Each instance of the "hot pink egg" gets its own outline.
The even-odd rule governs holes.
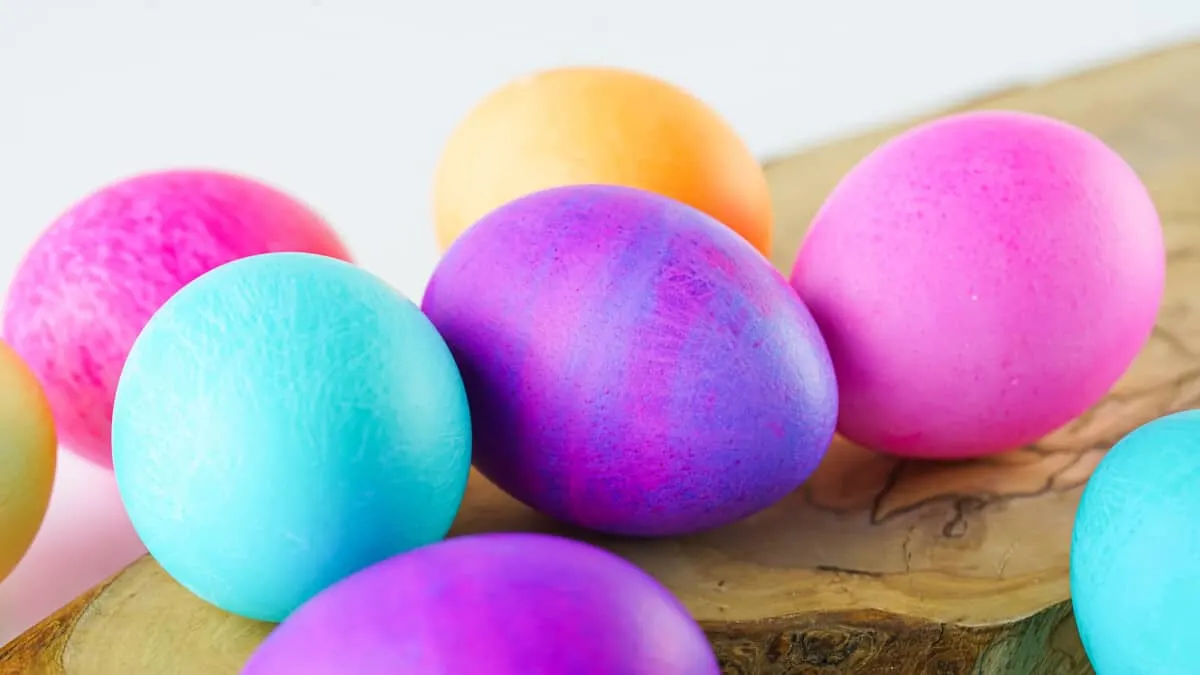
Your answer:
[[[1150,335],[1164,289],[1165,252],[1160,222],[1150,196],[1130,165],[1091,134],[1059,121],[1029,114],[993,111],[955,115],[916,128],[883,145],[844,177],[817,215],[796,259],[790,280],[812,312],[828,344],[840,389],[839,431],[852,441],[894,455],[948,459],[985,455],[1029,444],[1078,416],[1100,400],[1126,370]]]
[[[116,384],[130,347],[152,314],[174,293],[201,274],[232,260],[262,253],[295,251],[349,259],[349,253],[329,226],[309,208],[280,191],[247,178],[211,171],[167,171],[140,176],[103,188],[72,207],[43,234],[23,260],[10,287],[3,317],[3,337],[33,370],[45,388],[63,444],[85,458],[111,468],[110,427]]]

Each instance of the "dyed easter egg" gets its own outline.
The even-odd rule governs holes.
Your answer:
[[[0,343],[0,582],[10,574],[27,552],[40,528],[48,507],[56,470],[57,441],[50,408],[39,382],[18,355],[5,344]]]
[[[547,188],[576,184],[611,184],[640,188],[668,196],[697,208],[730,227],[766,256],[771,251],[772,213],[767,183],[759,162],[728,123],[711,108],[681,88],[645,74],[612,68],[565,68],[540,72],[516,79],[486,96],[459,124],[448,141],[435,174],[434,209],[437,238],[443,250],[467,228],[490,211],[518,197]]]
[[[114,390],[129,348],[153,312],[186,283],[222,263],[250,255],[279,251],[302,251],[344,258],[349,255],[327,223],[305,206],[273,188],[245,178],[211,171],[168,171],[139,176],[105,187],[72,207],[48,228],[24,258],[10,287],[3,317],[3,336],[28,363],[45,387],[64,446],[100,466],[111,466],[110,432]]]
[[[444,538],[463,498],[470,461],[470,422],[463,384],[448,348],[416,306],[371,274],[344,261],[306,253],[277,253],[249,257],[223,265],[191,282],[164,304],[134,343],[117,389],[113,419],[113,456],[116,481],[134,528],[163,569],[199,597],[223,609],[253,619],[277,621],[328,585],[381,559]]]
[[[707,638],[682,605],[654,579],[630,563],[606,551],[568,539],[532,534],[486,534],[456,538],[381,562],[333,586],[299,609],[273,632],[251,658],[241,675],[314,675],[419,673],[432,675],[718,675],[720,671]]]
[[[791,279],[826,337],[837,375],[840,395],[839,431],[851,441],[894,455],[941,459],[981,456],[1030,444],[1076,417],[1098,402],[1124,373],[1151,333],[1164,288],[1165,253],[1161,226],[1149,194],[1129,165],[1096,137],[1060,121],[1022,113],[980,112],[952,116],[918,127],[881,146],[846,175],[817,214],[797,256]]]
[[[1169,674],[1194,672],[1196,663],[1195,628],[1200,622],[1200,532],[1195,528],[1200,516],[1200,410],[1172,414],[1147,423],[1126,436],[1104,457],[1085,487],[1075,520],[1070,557],[1070,582],[1075,618],[1087,655],[1098,675],[1122,675],[1147,672]]]
[[[781,275],[745,241],[700,211],[652,192],[616,186],[575,186],[551,189],[523,197],[491,213],[461,237],[440,262],[426,290],[422,307],[447,341],[461,369],[473,413],[475,466],[498,486],[531,507],[563,521],[602,532],[639,536],[679,535],[731,523],[766,508],[797,488],[815,469],[830,443],[836,418],[836,386],[825,343],[806,309]]]

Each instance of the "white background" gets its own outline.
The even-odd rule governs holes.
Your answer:
[[[431,173],[444,139],[475,100],[506,80],[532,69],[569,64],[615,65],[640,69],[677,82],[711,103],[739,129],[755,152],[767,157],[989,90],[1042,78],[1200,35],[1200,3],[1196,0],[668,0],[427,0],[140,0],[0,0],[0,291],[4,290],[22,254],[44,227],[74,201],[107,182],[141,171],[183,165],[224,168],[255,175],[289,190],[315,206],[339,228],[360,262],[417,300],[437,258],[428,214]],[[5,641],[140,554],[110,477],[64,456],[50,514],[37,543],[20,568],[0,588],[0,642]]]

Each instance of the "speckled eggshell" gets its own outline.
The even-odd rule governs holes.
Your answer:
[[[1129,164],[1094,136],[1060,121],[1023,113],[991,111],[954,115],[918,127],[881,146],[846,175],[817,214],[798,255],[790,278],[825,335],[837,374],[840,397],[839,431],[853,442],[899,456],[951,459],[986,455],[1027,445],[1065,424],[1099,401],[1129,366],[1150,335],[1164,289],[1165,253],[1161,226],[1149,194]]]
[[[502,489],[537,510],[568,523],[606,533],[636,536],[677,536],[732,523],[772,505],[797,488],[814,470],[830,444],[836,417],[835,379],[825,344],[809,314],[785,279],[747,242],[698,210],[666,197],[627,187],[587,185],[547,189],[508,203],[474,225],[446,252],[427,288],[422,307],[447,341],[463,373],[475,425],[474,465]]]
[[[265,640],[242,671],[242,675],[395,675],[717,675],[721,672],[705,635],[686,610],[663,586],[638,568],[608,552],[579,542],[535,534],[487,534],[456,538],[384,561],[331,587],[294,613]]]
[[[199,597],[227,611],[253,619],[278,621],[325,587],[375,562],[444,537],[462,502],[470,463],[471,428],[466,395],[450,351],[418,308],[378,278],[348,262],[306,253],[273,253],[244,258],[214,269],[181,289],[153,316],[132,347],[117,389],[113,419],[113,454],[116,483],[136,532],[165,571]]]
[[[55,221],[27,253],[12,282],[3,313],[3,336],[31,367],[47,391],[63,446],[98,465],[111,467],[110,430],[114,390],[130,346],[153,312],[185,284],[222,263],[255,254],[279,251],[300,251],[348,259],[348,252],[328,225],[307,207],[274,188],[243,177],[211,171],[183,170],[146,174],[110,185],[80,201]]]
[[[1200,625],[1200,510],[1200,410],[1172,414],[1147,423],[1126,436],[1104,457],[1085,487],[1075,519],[1070,560],[1070,584],[1075,617],[1087,655],[1098,675],[1126,675],[1134,673],[1181,674],[1195,672],[1197,662],[1195,628]]]
[[[57,441],[50,408],[40,384],[27,366],[10,347],[0,342],[0,581],[4,580],[15,568],[28,551],[41,527],[49,504],[57,466]]]

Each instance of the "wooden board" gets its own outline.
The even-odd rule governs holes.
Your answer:
[[[966,463],[926,463],[888,459],[839,442],[810,483],[779,505],[740,524],[684,539],[631,542],[567,531],[521,507],[475,475],[454,534],[500,529],[563,532],[602,544],[631,559],[669,585],[705,627],[728,674],[765,675],[842,673],[1068,675],[1090,673],[1070,613],[1067,566],[1070,529],[1081,487],[1110,444],[1133,427],[1159,414],[1200,404],[1200,315],[1189,303],[1199,304],[1200,260],[1192,246],[1200,243],[1200,92],[1200,45],[1172,49],[1055,83],[1005,93],[971,106],[1037,111],[1071,121],[1100,135],[1131,161],[1151,188],[1165,222],[1170,257],[1167,292],[1157,331],[1128,376],[1090,413],[1037,445],[997,457]],[[271,627],[229,616],[190,596],[146,557],[0,650],[0,673],[92,675],[222,675],[235,672]],[[768,170],[778,215],[776,263],[786,270],[813,212],[841,175],[902,125],[770,163]]]

